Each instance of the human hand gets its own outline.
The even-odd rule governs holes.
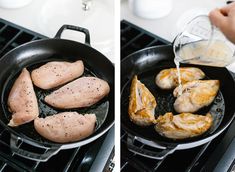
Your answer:
[[[209,13],[209,17],[211,22],[222,31],[227,38],[232,42],[235,43],[235,3],[232,3],[224,7],[219,9],[215,9]]]

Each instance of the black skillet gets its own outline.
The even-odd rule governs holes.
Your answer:
[[[175,100],[172,94],[172,90],[168,91],[164,91],[157,87],[155,83],[155,75],[163,69],[175,67],[174,60],[173,62],[174,56],[171,45],[164,46],[152,47],[141,50],[126,57],[121,63],[121,84],[122,88],[121,97],[121,126],[128,133],[127,146],[132,152],[156,159],[162,159],[167,155],[175,151],[175,150],[192,148],[209,142],[223,132],[229,125],[232,121],[234,117],[235,105],[234,107],[235,93],[235,86],[234,81],[228,70],[225,68],[212,67],[195,65],[181,65],[184,66],[194,66],[200,68],[206,75],[206,79],[216,79],[220,80],[220,90],[212,105],[209,106],[198,111],[197,114],[205,114],[210,111],[214,119],[212,128],[203,135],[198,137],[182,140],[176,140],[168,139],[160,135],[154,130],[154,125],[146,128],[140,127],[131,122],[128,115],[128,107],[130,91],[130,84],[134,75],[138,75],[138,79],[147,86],[147,87],[154,95],[158,104],[155,110],[155,116],[163,115],[167,112],[172,112],[176,114],[173,108],[173,104]],[[148,145],[159,148],[164,149],[164,151],[156,152],[135,146],[134,141],[136,140],[140,141]]]
[[[69,25],[63,25],[54,38],[35,41],[20,46],[3,56],[0,61],[0,91],[1,93],[0,124],[12,133],[11,136],[10,144],[12,151],[21,156],[38,161],[46,161],[53,155],[62,149],[68,149],[81,146],[90,143],[104,134],[114,123],[114,66],[105,56],[90,46],[90,38],[88,30],[83,28]],[[95,76],[105,80],[109,83],[110,88],[110,92],[108,96],[96,104],[89,108],[73,109],[68,111],[76,111],[82,113],[95,113],[97,117],[96,128],[94,133],[89,137],[77,142],[62,144],[55,143],[45,139],[37,133],[33,126],[33,122],[12,128],[7,125],[11,117],[11,113],[8,111],[7,100],[10,90],[15,80],[23,68],[25,67],[30,71],[35,68],[50,61],[71,61],[82,60],[84,63],[85,69],[84,76]],[[45,91],[35,87],[35,91],[39,101],[40,117],[43,117],[55,114],[62,111],[51,107],[44,103],[43,98],[53,90]],[[85,34],[85,44],[72,41],[60,38],[64,29],[74,30]],[[47,150],[46,153],[42,153],[42,154],[16,147],[20,141],[34,146],[43,148]]]

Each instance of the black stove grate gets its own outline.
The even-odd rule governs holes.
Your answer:
[[[72,149],[66,150],[62,150],[56,155],[51,158],[46,162],[39,162],[26,159],[12,153],[10,146],[9,147],[10,133],[0,125],[0,172],[29,171],[48,171],[52,172],[65,171],[83,171],[87,172],[91,167],[96,157],[99,153],[100,148],[104,143],[106,139],[107,134],[106,134],[97,140],[87,145],[80,147]],[[0,58],[9,51],[23,44],[35,40],[44,39],[48,37],[46,37],[40,34],[31,31],[2,19],[0,19]],[[40,149],[34,147],[32,148],[27,145],[23,143],[18,147],[23,147],[27,149],[27,150],[32,149]],[[107,162],[103,162],[104,164]]]
[[[140,28],[139,27],[132,24],[127,21],[123,20],[121,23],[121,59],[125,58],[128,55],[141,49],[153,46],[170,44],[171,43],[155,35],[151,34],[151,33]]]
[[[0,57],[2,56],[12,49],[16,48],[18,46],[31,41],[41,39],[46,38],[46,37],[42,35],[31,31],[19,26],[13,24],[9,22],[2,19],[0,19]]]
[[[184,150],[179,150],[170,155],[162,160],[156,160],[140,156],[130,152],[127,148],[126,142],[128,133],[122,130],[121,131],[121,171],[124,172],[132,171],[149,172],[156,172],[154,171],[167,172],[171,171],[178,172],[187,172],[191,171],[194,172],[203,171],[205,162],[208,160],[209,156],[215,149],[216,145],[220,143],[225,134],[225,133],[213,141],[201,146],[192,149]],[[144,48],[156,45],[165,45],[171,43],[138,27],[122,19],[121,24],[121,59],[125,58],[125,57],[134,52]],[[140,148],[145,145],[139,143]],[[231,73],[234,78],[235,80],[235,74]],[[235,125],[235,122],[232,124]]]

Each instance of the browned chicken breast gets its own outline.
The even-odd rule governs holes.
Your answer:
[[[171,113],[166,113],[166,114],[157,118],[157,122],[155,126],[155,129],[159,134],[168,138],[175,139],[184,139],[192,137],[198,136],[204,133],[212,126],[213,120],[213,119],[210,113],[209,112],[206,116],[193,114],[189,113],[183,113],[176,115],[172,116],[174,115]]]
[[[175,88],[175,89],[173,93],[176,98],[177,96],[177,98],[174,104],[174,109],[179,113],[185,112],[189,112],[191,113],[195,112],[203,107],[210,105],[213,101],[216,96],[219,89],[219,81],[217,80],[195,80],[197,81],[192,81],[182,85],[182,95],[179,95],[179,87]]]
[[[84,66],[82,61],[80,60],[77,61],[72,63],[70,62],[64,62],[66,61],[60,62],[55,61],[53,62],[49,62],[42,66],[32,71],[31,75],[33,83],[38,87],[44,89],[49,89],[54,88],[58,86],[62,85],[82,75],[84,71]]]
[[[53,92],[49,95],[45,97],[45,102],[54,107],[62,109],[68,109],[75,108],[88,107],[96,103],[107,95],[109,94],[110,88],[107,82],[101,79],[94,77],[82,77],[80,78],[75,80],[69,83],[57,90]]]
[[[31,80],[30,75],[26,68],[24,68],[19,76],[16,80],[10,92],[8,99],[8,103],[9,111],[12,112],[12,118],[9,123],[8,125],[14,127],[27,123],[35,119],[39,114],[39,112],[37,100],[33,87],[32,81]]]
[[[140,126],[147,126],[152,124],[155,122],[155,118],[154,114],[155,108],[157,105],[155,98],[151,93],[146,87],[146,86],[139,81],[136,75],[133,79],[132,82],[130,91],[129,106],[128,112],[131,121]]]
[[[37,132],[41,135],[47,139],[55,142],[62,143],[77,141],[85,138],[89,136],[93,133],[95,128],[96,118],[95,114],[87,114],[83,115],[79,114],[76,112],[65,112],[50,116],[49,116],[45,118],[36,118],[34,121],[34,126]]]
[[[177,69],[175,68],[171,68],[169,69],[165,69],[159,72],[155,79],[155,82],[158,86],[159,87],[163,89],[172,89],[178,86],[178,78]],[[204,72],[198,68],[192,67],[181,67],[180,70],[181,80],[182,84],[183,84],[190,81],[196,80],[203,79],[205,76]]]

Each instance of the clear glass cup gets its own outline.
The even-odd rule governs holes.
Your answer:
[[[175,55],[175,60],[181,63],[185,63],[196,64],[211,66],[224,67],[230,64],[235,60],[234,56],[235,48],[234,44],[229,41],[223,34],[219,29],[212,25],[207,15],[200,15],[191,20],[186,26],[182,32],[177,35],[173,43],[173,48]]]

